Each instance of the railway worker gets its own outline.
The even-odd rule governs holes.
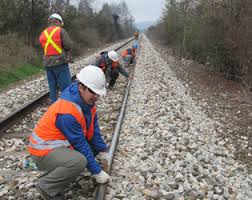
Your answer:
[[[103,183],[108,182],[110,178],[108,174],[104,171],[95,158],[96,154],[101,160],[108,160],[107,146],[104,141],[99,128],[97,118],[95,102],[99,99],[100,95],[106,95],[105,76],[101,69],[92,65],[88,65],[76,75],[77,80],[64,90],[59,100],[52,104],[39,121],[29,139],[29,143],[28,148],[31,155],[39,170],[48,172],[40,178],[36,186],[38,191],[42,194],[45,199],[63,199],[63,193],[64,189],[70,182],[74,181],[77,176],[87,168],[98,183]]]
[[[132,46],[137,50],[139,46],[139,40],[134,40]]]
[[[72,62],[72,58],[70,52],[73,44],[67,32],[62,27],[64,23],[61,16],[55,13],[49,17],[48,22],[49,26],[40,34],[39,40],[44,52],[43,59],[43,63],[45,67],[46,71],[50,94],[50,98],[52,103],[57,100],[57,85],[62,93],[65,88],[71,84],[71,77],[69,69],[68,62]]]
[[[137,49],[137,45],[133,44],[135,45],[132,45],[132,48],[125,49],[121,54],[124,64],[124,68],[125,66],[126,68],[130,66],[131,63],[132,65],[135,61],[136,53]]]
[[[108,84],[108,88],[111,89],[113,88],[119,75],[119,73],[123,74],[126,77],[128,77],[128,74],[120,64],[119,61],[120,58],[118,54],[114,51],[108,51],[110,52],[104,51],[106,52],[101,52],[100,56],[96,61],[94,65],[97,66],[102,69],[106,76],[106,81]]]
[[[137,40],[138,40],[139,35],[138,31],[135,31],[134,35],[134,39]]]

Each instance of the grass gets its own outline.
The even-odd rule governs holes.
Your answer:
[[[30,64],[21,64],[21,65],[13,67],[8,68],[10,69],[4,70],[0,70],[0,91],[2,91],[4,89],[17,82],[27,78],[33,75],[37,74],[42,71],[43,71],[43,67],[42,65],[36,66],[34,66]]]

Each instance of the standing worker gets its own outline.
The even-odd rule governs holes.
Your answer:
[[[97,118],[95,102],[99,99],[100,95],[106,95],[105,80],[105,76],[101,69],[95,66],[89,65],[83,69],[76,75],[77,80],[64,90],[59,100],[50,106],[46,113],[42,117],[39,121],[29,139],[29,143],[28,148],[31,155],[39,170],[48,172],[40,178],[36,186],[41,195],[46,199],[64,199],[64,188],[77,178],[77,176],[87,168],[92,174],[98,183],[104,183],[108,182],[110,178],[108,174],[103,170],[94,157],[98,154],[99,159],[108,161],[109,157],[107,146],[104,141],[100,131]]]
[[[114,51],[105,52],[107,51],[101,53],[99,58],[96,61],[94,65],[95,65],[102,69],[106,75],[106,80],[109,85],[108,86],[109,89],[112,89],[114,86],[119,75],[119,72],[125,76],[126,77],[128,77],[128,74],[119,63],[119,55]]]
[[[137,40],[138,40],[139,35],[138,31],[135,31],[134,35],[134,39]]]
[[[139,40],[133,40],[132,48],[135,48],[137,50],[139,46]]]
[[[43,62],[46,69],[47,78],[50,92],[50,98],[52,103],[57,100],[57,85],[59,85],[61,93],[67,86],[71,85],[71,77],[68,62],[72,62],[72,58],[70,54],[71,49],[73,44],[68,34],[62,27],[64,23],[61,16],[55,13],[49,17],[48,21],[49,25],[41,34],[39,38],[40,43],[44,51]]]

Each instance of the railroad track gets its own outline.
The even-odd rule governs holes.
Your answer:
[[[113,91],[109,91],[108,95],[102,98],[98,103],[98,108],[100,127],[106,141],[117,141],[116,137],[111,138],[113,130],[121,129],[120,141],[115,156],[109,160],[111,165],[113,162],[113,168],[110,172],[112,181],[105,185],[97,185],[86,170],[67,189],[65,195],[68,200],[90,200],[94,198],[102,199],[106,190],[105,200],[120,199],[135,199],[139,200],[154,199],[217,199],[248,200],[252,199],[252,176],[248,171],[245,165],[234,158],[236,150],[221,126],[213,119],[207,115],[200,102],[194,100],[188,92],[188,88],[179,81],[169,65],[180,66],[170,61],[166,62],[155,49],[144,33],[141,37],[141,50],[134,73],[134,80],[132,84],[122,126],[117,125],[117,119],[121,118],[118,111],[121,109],[127,83],[125,78],[120,76]],[[40,118],[47,106],[45,105],[38,109],[20,122],[21,126],[15,126],[8,130],[9,138],[0,139],[0,199],[7,200],[15,199],[42,200],[34,187],[38,177],[42,173],[31,168],[22,169],[22,158],[27,156],[26,143],[25,139],[19,138],[18,135],[29,134],[34,126],[34,122]],[[243,142],[239,140],[240,148],[246,148],[250,150],[246,137]],[[219,131],[225,134],[226,138],[219,137]],[[110,142],[111,152],[114,146]],[[17,134],[21,132],[25,134]]]
[[[109,150],[109,157],[108,168],[108,172],[110,172],[113,163],[113,159],[116,149],[122,124],[126,106],[127,101],[130,89],[131,83],[133,76],[136,63],[136,62],[133,65],[132,71],[130,73],[130,77],[128,81],[124,96],[122,103],[116,125],[114,129],[112,138]],[[94,199],[97,200],[103,200],[104,198],[105,197],[107,184],[98,184],[97,188],[96,189],[96,194]],[[137,54],[136,56],[136,60],[137,60]],[[139,54],[139,50],[140,50],[139,48],[138,52]]]
[[[16,195],[6,191],[1,195],[1,178],[5,181],[7,185],[12,185],[17,188],[20,187],[20,181],[22,184],[22,179],[18,178],[29,176],[29,172],[36,173],[32,180],[35,180],[40,174],[40,172],[34,172],[32,168],[22,169],[22,162],[28,158],[28,156],[25,151],[27,141],[23,138],[29,135],[36,122],[46,110],[49,101],[48,98],[49,92],[44,93],[21,108],[5,117],[0,123],[2,137],[0,143],[3,143],[7,141],[8,144],[4,144],[7,148],[16,145],[15,143],[20,143],[16,149],[14,149],[14,154],[18,151],[17,155],[0,155],[0,198],[7,198],[19,199]],[[131,78],[127,83],[126,78],[119,76],[114,91],[109,91],[107,96],[98,102],[99,121],[101,126],[102,133],[105,133],[104,137],[110,148],[110,167],[112,166],[113,156],[115,150],[121,123],[122,122],[123,114],[130,86]],[[92,188],[97,191],[96,195],[98,199],[105,194],[105,189],[104,185],[98,185],[98,189]],[[6,156],[10,156],[8,164],[4,170],[4,163],[1,163],[1,159],[6,158]],[[131,39],[114,50],[119,51],[124,47],[132,42],[133,39]],[[86,180],[90,180],[90,175],[87,171],[82,177]],[[112,132],[115,128],[115,134],[112,138]],[[77,189],[73,186],[73,188],[70,187],[70,191]],[[89,194],[85,194],[85,196],[91,196],[90,192],[86,191]],[[41,198],[37,193],[37,199]],[[7,172],[11,176],[6,176]],[[81,178],[78,178],[79,182],[81,182]],[[21,188],[26,187],[21,184]],[[80,183],[76,185],[80,188]],[[21,195],[20,198],[26,198]],[[101,102],[105,101],[105,105],[106,106]],[[30,121],[29,125],[25,124]],[[116,123],[117,117],[119,121]],[[18,169],[16,174],[14,171]],[[121,106],[121,101],[124,104]],[[28,187],[33,187],[33,184]],[[14,165],[12,161],[16,162]],[[116,98],[116,101],[112,100]],[[109,108],[110,112],[107,112]],[[120,109],[120,115],[118,112]]]
[[[23,105],[22,106],[6,116],[4,118],[0,119],[0,135],[5,132],[8,128],[12,126],[15,121],[23,115],[25,114],[23,113],[28,113],[36,107],[36,105],[40,104],[41,102],[45,101],[45,99],[49,97],[49,91],[47,90],[37,97],[33,99],[27,103]],[[115,49],[115,51],[117,51],[119,50],[134,40],[132,39],[130,39],[130,40],[124,43]],[[73,81],[75,78],[75,73],[72,78]]]

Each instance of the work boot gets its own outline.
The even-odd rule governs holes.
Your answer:
[[[43,198],[45,200],[64,200],[64,196],[62,195],[57,195],[54,197],[49,196],[42,188],[41,189],[37,183],[36,188],[37,190]]]
[[[113,86],[109,85],[108,88],[108,89],[113,90]]]

